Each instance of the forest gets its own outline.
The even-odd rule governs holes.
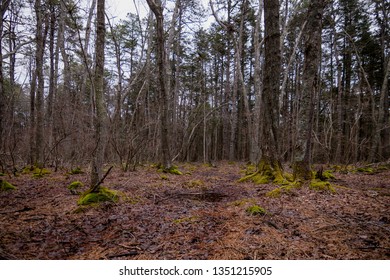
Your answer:
[[[134,8],[123,19],[110,14],[106,0],[0,0],[0,259],[390,259],[390,89],[390,2],[385,0],[161,0],[131,1]]]

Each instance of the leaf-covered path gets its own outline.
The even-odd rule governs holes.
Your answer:
[[[36,180],[29,173],[6,179],[17,187],[16,191],[0,192],[0,257],[5,258],[28,259],[390,259],[390,171],[385,171],[372,175],[360,173],[336,174],[337,193],[333,194],[313,191],[306,188],[295,189],[279,198],[269,198],[264,195],[276,187],[272,185],[257,185],[237,182],[245,168],[245,164],[221,162],[215,167],[198,164],[181,164],[180,168],[185,174],[180,176],[160,173],[151,166],[139,167],[136,172],[124,173],[114,168],[103,184],[122,193],[118,203],[104,203],[97,207],[80,209],[77,205],[78,196],[71,194],[67,187],[73,180],[88,183],[88,174],[66,175],[66,171],[54,172]],[[265,215],[249,215],[245,210],[252,205],[259,205],[267,211]]]

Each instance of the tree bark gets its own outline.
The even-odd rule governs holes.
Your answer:
[[[48,30],[48,17],[43,13],[42,4],[40,0],[36,0],[34,5],[37,20],[36,41],[36,76],[37,80],[36,103],[36,107],[37,117],[36,121],[35,142],[36,146],[35,153],[36,165],[42,168],[44,157],[43,153],[44,133],[44,78],[43,71],[45,43]]]
[[[280,93],[281,56],[280,49],[280,41],[279,12],[280,4],[278,0],[267,1],[264,1],[265,41],[265,65],[263,86],[264,86],[262,97],[261,112],[263,121],[261,136],[261,156],[262,158],[272,162],[279,161],[278,152],[278,123],[279,106],[278,102]]]
[[[161,152],[161,156],[162,164],[164,169],[169,169],[172,167],[170,151],[169,133],[168,110],[168,98],[166,90],[167,88],[167,79],[166,75],[167,71],[166,60],[166,53],[164,33],[164,25],[163,8],[160,0],[147,0],[148,5],[154,14],[156,19],[157,51],[156,55],[157,57],[158,74],[159,90],[159,95],[161,102],[160,132],[161,142],[160,140]]]
[[[318,90],[319,82],[319,70],[321,55],[322,16],[326,0],[311,0],[307,16],[308,20],[306,32],[304,55],[303,75],[302,79],[303,87],[299,110],[298,133],[296,146],[294,152],[294,161],[293,165],[294,177],[297,180],[308,180],[312,178],[310,163],[311,163],[312,141],[313,118],[314,112],[315,97]]]
[[[102,171],[104,156],[104,134],[105,130],[104,123],[104,102],[103,98],[104,90],[104,66],[105,28],[105,0],[97,0],[97,18],[95,54],[96,57],[94,79],[93,84],[95,101],[94,130],[96,145],[92,157],[91,184],[91,188],[94,188],[94,191],[99,191],[99,188],[94,187],[99,183],[102,176]]]
[[[5,124],[4,120],[5,118],[5,106],[6,96],[4,90],[3,64],[2,44],[3,32],[3,22],[5,13],[8,9],[9,3],[10,5],[10,0],[1,0],[0,5],[0,154],[2,150],[3,152],[4,146],[3,148],[5,132],[4,126]]]

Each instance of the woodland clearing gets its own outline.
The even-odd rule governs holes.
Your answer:
[[[306,187],[293,189],[277,198],[267,197],[266,193],[276,188],[273,184],[256,185],[251,182],[238,183],[247,168],[245,163],[218,162],[216,168],[200,163],[183,163],[178,166],[184,175],[165,174],[150,165],[138,166],[136,171],[126,173],[115,167],[102,184],[119,192],[120,199],[116,202],[103,202],[96,206],[82,207],[76,205],[79,197],[66,188],[74,181],[84,182],[83,191],[88,189],[89,173],[69,175],[66,170],[49,173],[39,178],[33,178],[32,174],[21,174],[16,177],[0,176],[15,186],[17,190],[0,192],[0,256],[4,259],[160,259],[386,259],[390,259],[390,169],[372,173],[356,172],[335,172],[336,193],[314,191]],[[266,211],[253,216],[246,210],[253,206],[260,206]]]

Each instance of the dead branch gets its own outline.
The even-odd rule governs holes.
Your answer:
[[[113,167],[112,165],[107,171],[100,181],[92,188],[90,192],[93,193],[93,192],[97,192],[100,186],[103,182]]]

